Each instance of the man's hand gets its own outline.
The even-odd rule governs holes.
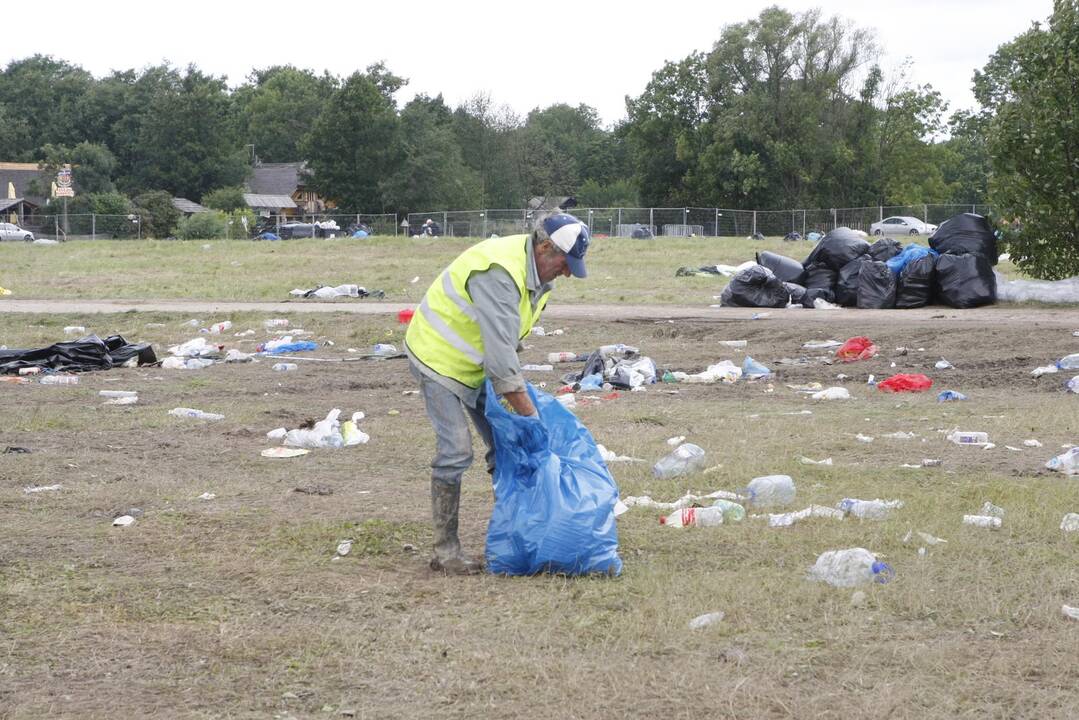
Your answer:
[[[537,412],[526,389],[519,391],[504,392],[503,396],[518,415],[524,416],[537,415]]]

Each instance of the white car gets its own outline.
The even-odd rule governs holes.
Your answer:
[[[926,223],[917,218],[908,216],[891,216],[871,225],[869,230],[872,235],[910,235],[933,234],[937,229],[937,225]]]
[[[0,241],[13,240],[20,240],[30,242],[34,240],[34,235],[29,231],[23,229],[16,224],[10,223],[0,222]]]

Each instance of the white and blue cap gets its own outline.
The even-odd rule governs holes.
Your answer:
[[[587,226],[574,216],[564,213],[558,213],[545,218],[542,223],[544,230],[556,246],[565,253],[569,270],[575,277],[582,278],[587,276],[584,260],[584,256],[590,244],[590,234]]]

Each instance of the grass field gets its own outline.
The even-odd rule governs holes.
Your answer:
[[[185,372],[148,367],[87,374],[77,386],[0,385],[0,445],[30,448],[30,454],[0,454],[0,718],[607,718],[611,717],[850,718],[1074,718],[1079,707],[1079,624],[1061,617],[1061,604],[1079,605],[1079,537],[1058,530],[1063,513],[1079,511],[1079,484],[1042,468],[1046,459],[1079,440],[1079,396],[1062,391],[1062,375],[1032,379],[1029,370],[1079,350],[1079,321],[956,323],[943,313],[919,326],[846,316],[829,326],[778,313],[766,320],[559,322],[566,335],[528,338],[522,361],[618,341],[640,346],[660,367],[695,372],[718,360],[744,358],[716,341],[745,339],[748,353],[777,371],[771,382],[662,386],[580,406],[577,413],[600,443],[646,462],[611,465],[622,494],[673,500],[688,491],[738,490],[758,474],[790,473],[799,488],[792,510],[852,497],[902,499],[906,505],[883,521],[812,519],[782,530],[757,519],[706,529],[664,529],[659,512],[635,507],[617,521],[625,572],[618,579],[439,577],[425,569],[430,540],[428,474],[434,439],[404,361],[304,362],[295,373],[273,373],[270,361]],[[340,245],[321,241],[267,244],[89,243],[46,248],[4,245],[1,283],[23,297],[184,297],[276,299],[296,285],[354,281],[414,299],[456,246],[378,240],[343,265]],[[673,277],[673,267],[750,258],[747,244],[725,254],[680,241],[633,255],[597,246],[592,283],[610,273],[628,302],[709,303],[716,283]],[[0,345],[32,348],[62,339],[66,324],[153,343],[159,352],[196,334],[178,314],[132,312],[112,315],[0,315]],[[333,407],[365,411],[370,444],[287,460],[261,459],[267,430],[321,417]],[[309,356],[341,361],[375,342],[399,343],[403,328],[390,316],[303,315],[301,305],[289,318],[323,346]],[[823,550],[857,546],[877,552],[897,570],[892,583],[863,587],[865,597],[805,580],[806,570]],[[800,357],[805,341],[863,334],[878,342],[879,357],[850,365],[779,365],[777,359]],[[488,476],[475,466],[465,479],[461,532],[467,548],[480,553],[492,500]],[[650,468],[679,434],[707,451],[709,471],[674,480],[654,480]],[[931,393],[889,396],[864,383],[897,372],[924,372],[936,381]],[[220,340],[246,352],[267,338],[262,314],[202,317],[205,324],[226,319],[257,334]],[[844,384],[854,400],[815,404],[788,384]],[[996,533],[960,524],[988,499],[1008,511]],[[941,432],[956,428],[989,432],[993,450],[954,446]],[[176,405],[223,413],[220,422],[185,421],[166,415]],[[100,389],[139,390],[137,406],[103,406]],[[719,624],[690,631],[688,620],[713,610],[726,613]],[[563,281],[553,302],[597,299]],[[909,529],[947,539],[920,555]],[[948,387],[968,394],[967,403],[936,403],[935,392]],[[113,528],[111,520],[135,507],[140,511],[133,527]],[[334,548],[344,538],[354,539],[352,554],[335,561]],[[557,387],[557,373],[535,373],[530,379]],[[941,467],[903,468],[925,458],[942,459]],[[24,487],[58,484],[60,491],[25,493]],[[833,466],[801,464],[802,457],[833,459]],[[935,370],[941,356],[956,368]]]
[[[475,239],[381,238],[363,239],[309,239],[278,242],[227,241],[197,242],[165,241],[74,241],[56,246],[36,246],[19,243],[0,243],[0,286],[9,288],[17,298],[129,299],[284,300],[291,289],[348,283],[385,291],[387,300],[418,301],[436,274]],[[755,251],[768,250],[803,260],[812,247],[809,242],[785,243],[779,237],[757,242],[743,238],[662,238],[653,242],[617,238],[596,240],[588,253],[589,280],[581,283],[561,283],[559,301],[565,303],[710,304],[726,284],[725,277],[674,277],[678,267],[723,264],[736,265],[754,258]],[[1016,273],[1006,261],[997,269],[1009,276]]]

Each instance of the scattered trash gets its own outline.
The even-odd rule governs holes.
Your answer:
[[[307,454],[311,451],[303,448],[287,447],[276,447],[263,450],[259,453],[262,457],[273,458],[290,458],[302,456]]]
[[[832,466],[834,461],[830,457],[822,460],[813,460],[804,456],[799,457],[799,462],[803,464],[810,465],[817,465]]]
[[[1005,510],[989,501],[986,501],[983,505],[980,511],[980,514],[986,516],[990,516],[1002,518],[1005,516]]]
[[[548,354],[547,358],[548,362],[552,364],[573,362],[586,360],[588,356],[581,355],[571,352],[554,352]]]
[[[0,454],[29,454],[32,452],[29,448],[17,446],[6,446]]]
[[[195,499],[206,501],[216,499],[216,494],[208,492],[204,492]]]
[[[274,318],[272,319],[268,319],[263,322],[264,327],[268,330],[273,328],[288,327],[290,321],[285,318]]]
[[[706,460],[704,450],[695,444],[689,443],[683,443],[672,452],[657,462],[652,469],[655,477],[663,479],[677,477],[688,474],[701,468]]]
[[[643,460],[623,455],[619,455],[609,450],[603,445],[597,443],[597,449],[605,463],[618,462],[643,462]]]
[[[1046,366],[1038,367],[1031,371],[1031,375],[1037,378],[1043,375],[1048,374],[1054,374],[1060,371],[1055,365],[1053,366]]]
[[[709,527],[723,524],[724,518],[723,507],[694,508],[681,508],[670,515],[659,518],[660,524],[670,527],[685,527],[689,526],[704,527]]]
[[[866,385],[872,386],[876,385],[875,375],[871,374],[870,374],[867,379]]]
[[[811,341],[807,342],[802,345],[802,349],[823,350],[837,348],[844,344],[839,341],[833,340],[826,340],[822,341]]]
[[[276,363],[270,368],[274,371],[283,372],[287,372],[294,371],[298,369],[298,365],[295,363]]]
[[[935,363],[935,368],[939,370],[954,369],[954,365],[947,360],[943,358]]]
[[[1033,448],[1042,447],[1042,443],[1035,439],[1028,439],[1023,442],[1024,446]]]
[[[18,374],[19,376],[23,376],[36,375],[42,373],[42,368],[35,366],[33,367],[28,367],[20,368]]]
[[[347,556],[350,552],[352,548],[353,543],[353,539],[347,539],[339,543],[336,548],[336,554],[339,556]]]
[[[931,459],[927,458],[922,460],[922,467],[940,467],[944,462],[940,459]]]
[[[256,351],[271,354],[278,354],[318,350],[318,343],[311,341],[299,341],[293,342],[293,337],[289,334],[277,340],[273,340],[256,346]]]
[[[8,296],[12,294],[12,291],[6,288],[2,287],[0,287],[0,296]]]
[[[690,374],[675,371],[671,373],[676,381],[688,383],[703,383],[710,384],[720,381],[730,384],[737,382],[742,376],[742,369],[728,360],[724,360],[709,366],[702,373]]]
[[[1074,393],[1079,394],[1079,375],[1076,375],[1066,382],[1065,386],[1070,392]]]
[[[898,432],[887,433],[881,436],[886,438],[895,439],[902,439],[900,440],[912,439],[916,437],[915,433],[911,432],[897,431]]]
[[[233,327],[233,323],[230,321],[223,321],[210,326],[208,330],[208,334],[221,334],[229,330]]]
[[[234,333],[234,337],[247,337],[255,334],[255,331],[253,329],[249,329],[241,332]]]
[[[1002,519],[999,517],[984,515],[964,515],[961,522],[966,525],[970,525],[976,527],[992,529],[1000,529],[1002,524]]]
[[[849,339],[838,348],[835,352],[835,357],[843,362],[850,362],[869,359],[877,355],[878,351],[877,347],[869,338],[862,336],[858,336]]]
[[[1062,607],[1062,613],[1065,617],[1070,619],[1079,620],[1079,608],[1070,606],[1065,604]]]
[[[947,541],[924,532],[918,531],[916,534],[926,545],[932,546],[946,543]],[[914,534],[914,530],[909,530],[902,540],[905,545],[912,540]]]
[[[101,390],[98,394],[100,397],[120,399],[125,398],[137,398],[139,392],[135,391],[109,390]]]
[[[862,519],[883,519],[887,517],[891,510],[903,507],[904,503],[900,500],[883,500],[879,499],[867,500],[845,498],[836,505],[840,510],[849,515]]]
[[[813,394],[811,398],[815,400],[847,400],[851,399],[851,395],[847,389],[842,387],[830,387]]]
[[[860,442],[867,443],[871,443],[875,440],[872,436],[868,436],[861,433],[855,434],[855,439]]]
[[[959,401],[969,400],[967,396],[959,392],[951,390],[944,390],[938,395],[937,400],[938,402]]]
[[[27,486],[23,488],[25,494],[33,494],[42,492],[57,491],[61,490],[63,488],[62,484],[52,484],[54,485],[40,486]]]
[[[525,371],[542,372],[550,372],[554,370],[553,365],[549,364],[527,364],[521,366],[521,370]]]
[[[1079,531],[1079,513],[1068,513],[1063,516],[1060,527],[1061,530],[1067,532],[1075,532]]]
[[[225,416],[221,414],[209,413],[199,410],[190,408],[178,407],[168,411],[169,415],[181,418],[187,418],[212,421],[222,420]]]
[[[904,392],[921,392],[929,389],[933,385],[932,380],[923,374],[896,374],[877,384],[878,389],[885,392],[891,392],[895,393]]]
[[[750,503],[756,506],[786,505],[792,503],[796,495],[796,489],[793,479],[786,475],[772,475],[754,478],[748,485],[744,494],[749,498]]]
[[[767,515],[769,527],[790,527],[802,520],[814,517],[843,520],[845,515],[840,509],[814,504],[802,510],[779,514],[771,514]]]
[[[841,308],[840,305],[830,302],[822,297],[816,297],[813,301],[813,305],[814,309],[823,310],[837,310]]]
[[[769,368],[756,361],[751,356],[746,356],[741,367],[742,377],[749,379],[758,379],[768,377],[772,372]]]
[[[681,444],[686,441],[686,436],[681,435],[666,439],[666,444],[670,446],[675,447]]]
[[[206,338],[202,337],[198,337],[167,349],[171,355],[179,357],[190,357],[219,356],[222,349],[221,346],[207,342]]]
[[[746,340],[720,340],[717,344],[724,347],[732,348],[737,349],[744,348],[748,345]]]
[[[86,330],[85,326],[67,326],[63,328],[66,335],[80,335],[85,334]]]
[[[255,354],[247,353],[242,352],[236,349],[229,349],[226,354],[224,360],[226,364],[255,362]]]
[[[700,629],[705,627],[722,621],[725,616],[723,611],[718,611],[701,615],[690,620],[688,624],[689,629],[693,630]]]
[[[809,573],[810,579],[824,582],[835,587],[852,587],[869,582],[886,583],[894,577],[894,572],[888,564],[878,561],[873,553],[863,548],[852,548],[848,549],[828,551],[820,555]]]
[[[191,319],[181,324],[188,327],[197,328],[201,326],[201,320],[197,319]]]
[[[971,445],[984,446],[989,444],[989,437],[987,433],[983,432],[965,431],[954,430],[947,434],[947,439],[958,445]]]
[[[1060,455],[1052,458],[1046,462],[1045,467],[1050,470],[1061,472],[1067,475],[1079,475],[1079,447],[1072,447]]]
[[[746,511],[744,506],[729,499],[719,498],[714,501],[712,507],[722,509],[725,521],[740,522],[746,517]]]
[[[135,523],[136,519],[130,515],[123,515],[114,519],[112,523],[113,526],[122,527],[126,527],[131,525]]]
[[[1064,357],[1057,361],[1056,366],[1061,370],[1079,370],[1079,353],[1075,353]]]
[[[162,369],[201,370],[215,363],[213,359],[193,357],[187,358],[177,356],[173,356],[164,359],[161,364]]]
[[[385,343],[377,343],[372,348],[372,353],[375,355],[389,356],[399,354],[398,350],[394,345]]]
[[[314,288],[306,289],[297,288],[290,291],[289,295],[294,297],[328,299],[340,297],[363,298],[371,297],[382,298],[386,294],[381,290],[369,291],[365,288],[354,284],[344,284],[333,287],[320,285]]]
[[[577,404],[575,395],[571,393],[556,396],[557,401],[564,407],[568,409],[574,408]]]
[[[137,396],[132,396],[118,397],[107,400],[102,405],[119,406],[133,405],[138,403],[138,397]]]
[[[43,385],[72,385],[79,384],[79,376],[71,375],[53,374],[55,375],[46,375],[39,380],[39,383]]]

